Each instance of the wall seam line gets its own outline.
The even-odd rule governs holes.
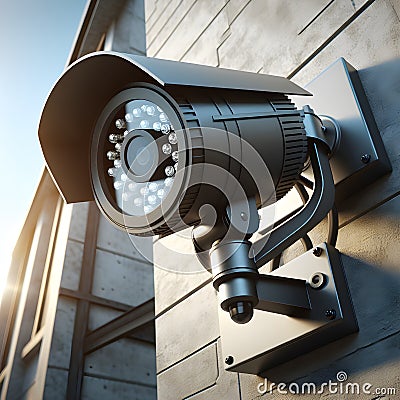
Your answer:
[[[399,15],[393,4],[393,0],[390,0],[389,2],[396,16],[400,23],[400,13]]]
[[[334,2],[334,0],[331,0],[328,4],[319,11],[306,25],[299,31],[297,35],[299,36],[304,32],[328,9]]]
[[[101,374],[92,373],[88,372],[84,372],[84,377],[88,377],[98,379],[109,381],[122,383],[134,385],[151,388],[156,388],[156,384],[145,383],[137,381],[131,381],[127,379],[118,378],[109,376],[105,376]]]
[[[179,20],[177,24],[176,24],[174,28],[167,37],[161,45],[154,54],[153,57],[156,57],[163,48],[168,41],[171,37],[176,31],[182,22],[192,9],[196,3],[196,1],[193,1],[193,2],[189,8],[185,13]],[[171,17],[167,20],[170,21]],[[149,46],[148,49],[150,46],[149,44]]]
[[[219,340],[220,336],[219,336],[212,340],[213,341],[208,342],[191,353],[190,353],[183,358],[171,364],[157,372],[157,376],[158,376],[172,368],[200,352],[215,343],[217,347],[218,338]]]
[[[204,392],[209,389],[217,386],[217,384],[216,382],[211,384],[210,385],[203,388],[199,390],[198,391],[191,394],[189,396],[183,397],[183,400],[188,400],[201,393]]]
[[[361,212],[360,213],[339,225],[339,229],[341,229],[369,213],[370,212],[376,209],[389,202],[395,198],[400,194],[400,191],[398,191],[380,201],[375,204],[367,209]]]
[[[181,0],[177,6],[172,10],[171,15],[165,22],[161,27],[159,31],[158,32],[149,43],[147,47],[150,47],[154,42],[160,35],[164,28],[170,21],[171,16],[174,14],[181,5],[183,2],[183,0]],[[146,38],[148,33],[149,35],[156,24],[155,22],[146,32]],[[164,12],[168,5],[163,9]]]
[[[189,298],[189,297],[207,285],[212,282],[212,278],[208,278],[207,280],[185,295],[174,302],[172,303],[164,309],[157,313],[156,312],[155,319],[156,319],[160,317],[182,302]]]
[[[298,73],[308,64],[320,53],[332,42],[353,22],[365,11],[376,1],[374,0],[368,0],[362,7],[350,16],[350,18],[346,21],[330,36],[313,52],[297,67],[293,71],[287,75],[287,79],[291,79]]]
[[[252,0],[247,0],[246,4],[243,7],[232,20],[233,21],[228,22],[228,28],[223,34],[223,39],[221,43],[219,43],[216,49],[217,61],[217,67],[221,66],[220,65],[220,56],[219,51],[223,44],[227,41],[231,34],[230,31],[233,24],[236,20],[242,13],[245,10]]]
[[[50,369],[50,368],[62,371],[67,372],[69,371],[68,367],[61,367],[56,365],[48,364],[48,369]]]
[[[211,25],[220,15],[225,9],[228,6],[226,5],[230,2],[226,2],[221,8],[218,12],[207,24],[200,33],[194,40],[191,45],[187,48],[179,59],[179,61],[183,61],[182,60],[195,45],[199,40],[201,37],[207,30]],[[228,30],[230,25],[228,23]]]
[[[366,349],[386,340],[396,336],[396,335],[400,334],[400,330],[396,330],[398,331],[393,332],[374,341],[360,347],[359,347],[353,351],[341,357],[334,361],[339,361],[344,359]]]
[[[240,379],[240,375],[238,372],[237,374],[238,388],[239,400],[245,400],[242,398],[242,394]]]

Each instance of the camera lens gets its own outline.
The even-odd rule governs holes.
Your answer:
[[[145,182],[146,178],[151,179],[152,174],[156,168],[158,163],[158,151],[156,142],[151,134],[143,130],[134,130],[129,134],[128,134],[126,139],[122,146],[122,152],[121,157],[125,169],[131,172],[136,181],[140,180],[142,177]]]
[[[151,161],[150,153],[146,147],[147,146],[139,146],[141,147],[137,147],[137,151],[131,166],[134,169],[138,167],[146,167],[142,173],[143,174],[144,174],[149,171],[148,170],[148,166],[150,159]],[[135,161],[137,165],[135,168],[135,163]]]
[[[248,302],[238,302],[228,307],[229,308],[229,312],[231,319],[235,322],[239,324],[244,324],[248,322],[252,319],[253,313],[253,308],[252,303]]]

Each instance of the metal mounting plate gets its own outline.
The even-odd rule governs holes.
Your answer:
[[[312,93],[314,97],[291,96],[298,108],[302,107],[308,103],[317,115],[332,117],[340,127],[341,137],[334,150],[330,162],[333,176],[336,187],[336,197],[337,203],[391,170],[390,162],[388,158],[379,132],[361,83],[356,70],[342,58],[340,58],[308,84],[304,87]],[[328,123],[328,129],[333,129],[333,125]],[[306,170],[305,175],[310,174]]]
[[[234,323],[227,312],[219,309],[219,319],[223,358],[234,362],[229,365],[225,364],[225,368],[230,371],[247,373],[260,375],[268,369],[358,330],[358,328],[340,259],[340,253],[334,248],[324,243],[318,246],[322,250],[322,254],[318,257],[314,255],[312,249],[270,274],[274,275],[308,280],[316,273],[323,273],[327,279],[327,283],[320,289],[309,289],[312,310],[306,318],[296,318],[264,311],[254,310],[254,316],[250,322],[242,325]],[[336,318],[331,320],[324,314],[329,310],[335,310]]]

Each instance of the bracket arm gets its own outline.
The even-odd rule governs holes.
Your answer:
[[[287,221],[278,226],[272,230],[266,244],[262,244],[266,241],[262,238],[253,244],[254,260],[258,268],[265,264],[272,259],[281,253],[288,247],[304,236],[321,221],[333,207],[335,196],[335,189],[326,147],[324,143],[310,138],[310,158],[315,180],[314,192],[304,207]],[[261,250],[258,249],[262,246]]]
[[[256,286],[259,302],[254,308],[265,311],[296,317],[304,317],[307,311],[311,310],[311,305],[308,290],[308,283],[304,280],[265,274],[260,274],[257,278]]]

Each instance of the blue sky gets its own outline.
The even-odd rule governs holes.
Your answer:
[[[37,137],[37,128],[42,108],[47,95],[57,78],[63,71],[86,4],[86,0],[0,0],[0,124],[1,161],[0,176],[1,180],[0,205],[0,219],[2,228],[0,232],[0,270],[1,282],[9,263],[9,258],[31,202],[43,168],[44,163]]]

